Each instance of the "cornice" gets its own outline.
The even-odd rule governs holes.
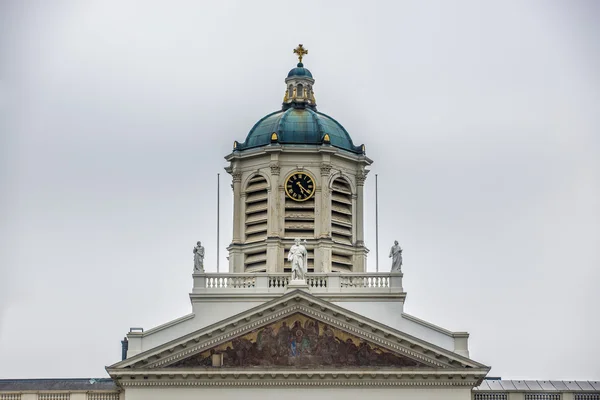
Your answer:
[[[320,370],[316,369],[306,370],[280,370],[258,369],[248,370],[241,369],[231,370],[220,370],[212,369],[188,369],[180,370],[164,369],[142,370],[116,370],[108,369],[109,374],[114,377],[119,385],[124,387],[183,386],[258,386],[262,387],[277,386],[338,386],[394,386],[429,387],[433,386],[442,387],[473,387],[478,385],[487,373],[488,369],[455,370],[423,369],[371,370]]]

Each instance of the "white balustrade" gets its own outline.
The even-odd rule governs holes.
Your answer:
[[[237,289],[246,288],[252,288],[256,286],[256,277],[252,275],[242,275],[224,274],[208,275],[207,273],[206,280],[206,288],[212,289],[221,288]]]
[[[389,275],[372,274],[363,274],[357,275],[354,274],[350,275],[341,275],[341,288],[387,288],[391,287],[391,281]]]
[[[268,288],[286,288],[290,280],[290,274],[269,274],[268,277]]]
[[[284,293],[287,289],[288,284],[291,279],[291,273],[205,273],[203,274],[194,274],[194,293],[198,294],[223,293]],[[311,293],[391,293],[402,293],[402,274],[382,273],[308,273],[305,278]]]

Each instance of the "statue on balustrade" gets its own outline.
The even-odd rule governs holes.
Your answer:
[[[287,259],[291,262],[292,280],[304,280],[307,272],[307,251],[305,246],[301,244],[300,239],[296,238],[295,243],[290,249]]]
[[[203,273],[205,272],[204,269],[203,263],[205,254],[205,250],[200,241],[198,241],[196,246],[195,246],[193,250],[194,256],[194,272]]]
[[[394,245],[391,247],[389,257],[392,258],[392,263],[391,272],[403,272],[401,271],[402,261],[403,263],[402,257],[402,253],[403,249],[399,246],[397,239],[395,242],[394,240]]]

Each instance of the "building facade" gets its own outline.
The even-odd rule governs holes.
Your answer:
[[[372,161],[367,157],[365,145],[355,145],[345,128],[335,119],[318,111],[314,89],[315,79],[301,61],[306,51],[301,44],[296,50],[301,62],[287,74],[282,108],[258,120],[243,142],[234,141],[231,153],[226,156],[234,194],[232,242],[229,246],[229,273],[205,273],[200,254],[192,276],[191,313],[151,329],[132,329],[124,340],[123,359],[106,368],[111,379],[41,380],[0,380],[0,400],[84,400],[132,400],[221,398],[226,399],[310,398],[335,400],[366,396],[373,399],[525,400],[600,399],[599,382],[504,381],[485,377],[491,369],[470,357],[467,332],[452,332],[403,312],[406,297],[400,265],[390,273],[367,273],[364,233],[364,184]],[[294,245],[302,249],[301,259],[290,257]],[[294,268],[303,269],[302,274],[291,276]]]

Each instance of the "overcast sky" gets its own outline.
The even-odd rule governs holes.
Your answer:
[[[223,170],[234,140],[242,141],[256,120],[280,107],[286,74],[297,62],[291,50],[300,42],[310,51],[304,62],[316,78],[315,93],[320,110],[339,120],[374,161],[367,183],[366,230],[369,270],[375,270],[374,175],[379,174],[381,268],[390,269],[387,252],[396,238],[404,249],[406,312],[453,331],[469,331],[471,358],[493,367],[490,375],[516,379],[600,379],[600,73],[600,2],[590,1],[344,1],[334,2],[36,1],[0,1],[0,169],[2,243],[0,257],[0,378],[107,376],[103,367],[120,360],[120,341],[132,325],[150,328],[189,313],[194,242],[205,242],[207,271],[216,271],[216,175],[221,172],[221,266],[225,266],[232,225],[230,178]]]

